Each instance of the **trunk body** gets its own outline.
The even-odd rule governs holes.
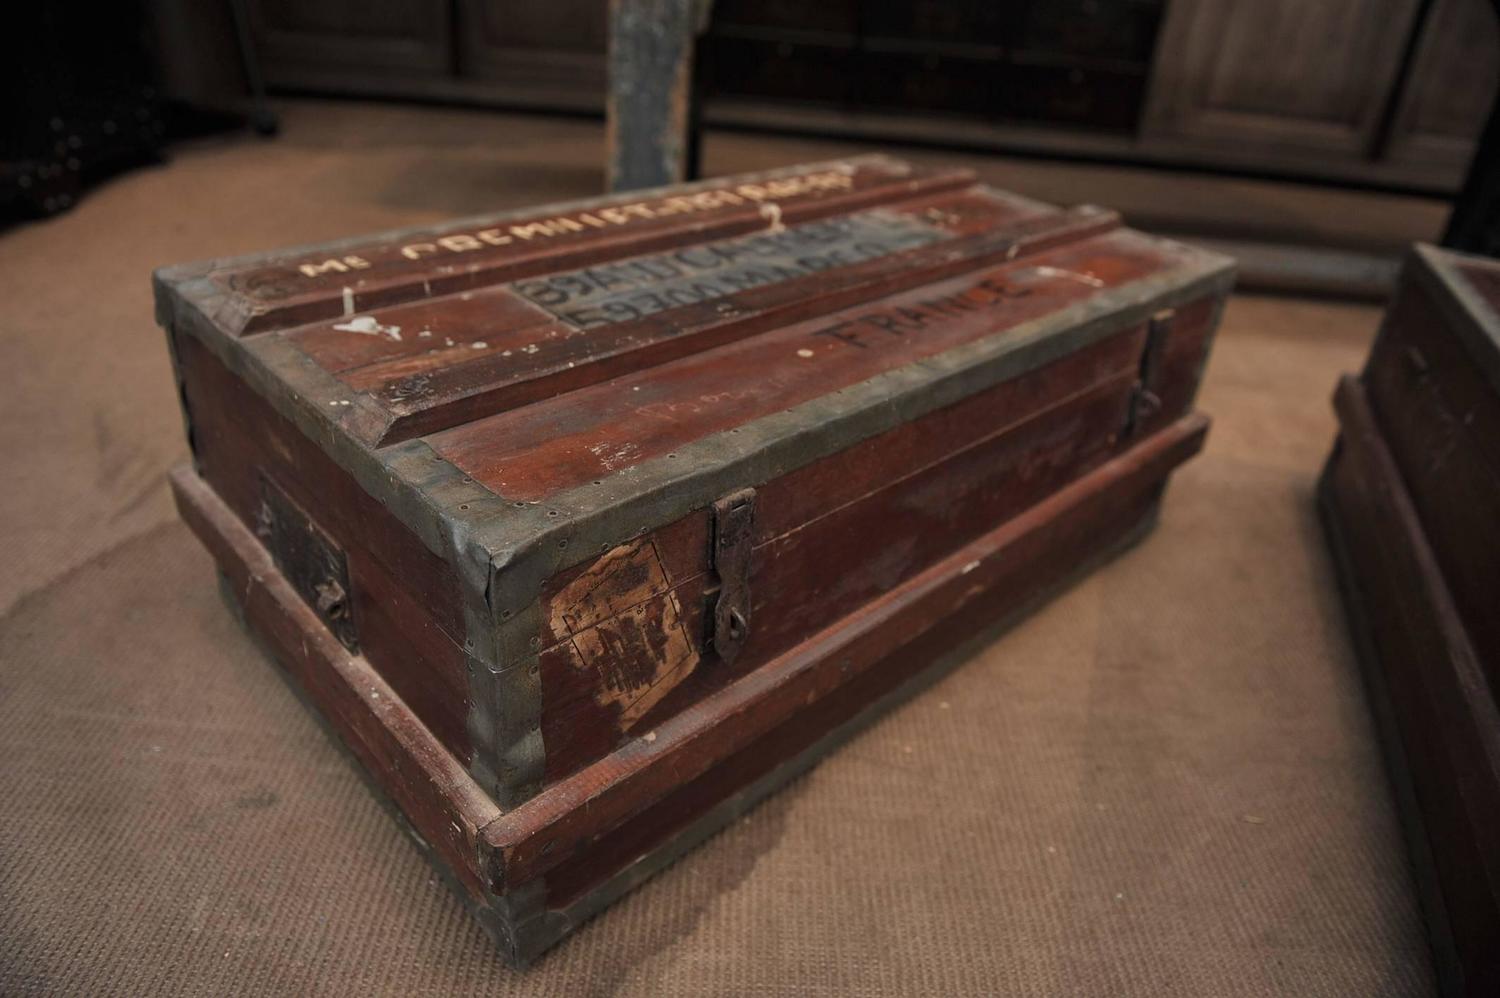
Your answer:
[[[1113,213],[1088,206],[1064,211],[974,184],[967,173],[918,169],[884,157],[865,157],[159,272],[158,305],[175,357],[195,464],[174,477],[181,509],[215,554],[248,621],[403,811],[517,963],[531,958],[585,917],[814,760],[876,711],[925,682],[974,634],[1015,614],[1147,528],[1170,470],[1198,449],[1207,423],[1191,407],[1232,271],[1227,260],[1122,228]]]

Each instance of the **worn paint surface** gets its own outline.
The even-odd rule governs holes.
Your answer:
[[[259,467],[303,485],[288,489],[347,550],[364,660],[411,710],[410,737],[429,734],[501,813],[475,834],[481,901],[512,955],[530,955],[568,928],[567,915],[604,902],[684,828],[806,754],[821,736],[893,690],[918,659],[891,659],[889,649],[975,609],[1021,606],[1048,571],[1079,563],[1151,509],[1169,468],[1198,446],[1205,424],[1188,411],[1230,268],[1225,260],[1121,229],[1117,217],[1097,209],[1061,210],[973,185],[971,176],[866,157],[160,272],[159,311],[176,347],[185,406],[203,477],[235,512]],[[748,485],[758,489],[747,644],[732,663],[704,650],[718,581],[710,569],[711,504]],[[1139,374],[1142,327],[1161,308],[1180,309],[1161,367],[1160,408],[1131,436],[1119,432]],[[413,780],[443,799],[466,781],[412,753],[411,742],[371,762],[382,782]],[[306,657],[307,647],[288,631],[282,649]]]
[[[585,670],[596,704],[614,710],[619,730],[626,732],[696,668],[701,658],[688,634],[678,599],[670,591],[670,580],[652,541],[647,539],[613,549],[561,590],[550,601],[551,630],[561,641],[574,669]]]

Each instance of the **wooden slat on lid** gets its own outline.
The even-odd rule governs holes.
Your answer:
[[[381,241],[339,244],[215,270],[210,277],[231,299],[217,317],[231,334],[264,331],[543,273],[761,229],[769,223],[793,224],[921,194],[960,188],[974,182],[971,171],[918,169],[880,155],[706,182],[668,191],[627,194],[493,221],[440,228]]]
[[[490,490],[511,500],[537,501],[674,451],[686,444],[861,382],[881,373],[997,333],[1093,297],[1108,289],[1158,273],[1179,262],[1161,244],[1121,231],[1059,246],[1049,251],[822,316],[548,400],[429,435],[427,442],[443,457]]]

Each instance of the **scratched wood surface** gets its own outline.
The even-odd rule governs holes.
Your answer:
[[[849,303],[866,301],[1111,227],[1119,221],[1108,213],[1085,212],[1035,217],[962,239],[950,228],[920,220],[1002,219],[1025,215],[986,193],[966,195],[981,205],[929,205],[916,215],[881,209],[740,238],[537,278],[458,300],[485,318],[477,323],[449,315],[453,302],[412,309],[410,314],[361,315],[294,335],[300,347],[341,364],[352,336],[378,335],[391,344],[402,329],[415,329],[416,349],[394,357],[371,357],[367,362],[335,372],[351,389],[372,393],[386,408],[393,422],[379,442],[392,442],[455,425],[774,329]],[[506,300],[496,317],[484,312],[490,299]]]
[[[993,191],[970,190],[955,194],[899,201],[853,214],[790,225],[778,222],[756,233],[623,259],[607,258],[573,269],[315,323],[288,333],[288,339],[355,391],[368,393],[381,402],[392,422],[377,443],[389,443],[455,425],[750,336],[852,303],[863,302],[989,264],[1012,259],[1118,226],[1118,217],[1101,210],[1058,212]]]
[[[1495,595],[1500,592],[1500,558],[1475,554],[1500,552],[1500,401],[1448,327],[1434,320],[1437,305],[1423,288],[1407,285],[1392,306],[1384,330],[1371,354],[1364,378],[1374,409],[1445,573],[1452,581],[1455,600],[1493,682],[1500,689],[1500,615],[1495,612]]]
[[[428,437],[440,454],[498,492],[532,502],[667,453],[685,443],[834,392],[878,375],[1084,300],[1106,284],[1147,277],[1168,265],[1157,252],[1109,236],[1054,250],[1024,262],[954,278],[772,330],[712,351],[693,355],[533,405],[483,418]]]

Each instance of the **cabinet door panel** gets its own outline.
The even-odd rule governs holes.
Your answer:
[[[249,0],[252,29],[270,84],[299,85],[310,76],[335,71],[355,71],[371,77],[381,73],[424,76],[451,73],[449,0]]]
[[[1150,101],[1143,129],[1146,135],[1221,146],[1230,140],[1247,152],[1271,155],[1342,154],[1355,157],[1368,156],[1384,105],[1395,82],[1404,43],[1417,7],[1417,0],[1177,0],[1169,5],[1167,22],[1157,57]]]
[[[1458,173],[1465,169],[1500,82],[1500,25],[1488,0],[1437,0],[1424,28],[1410,74],[1400,98],[1385,156],[1394,161],[1448,168]]]
[[[607,0],[459,0],[460,32],[460,76],[493,84],[489,89],[511,101],[534,106],[585,109],[603,108],[606,85]]]

